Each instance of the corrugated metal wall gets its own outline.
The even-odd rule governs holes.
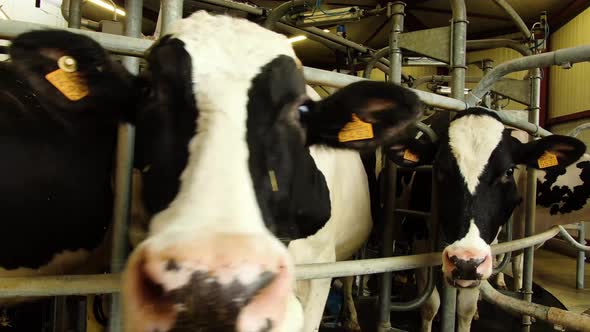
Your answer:
[[[588,82],[590,75],[590,63],[578,63],[570,70],[566,70],[555,66],[551,68],[549,80],[549,100],[548,115],[549,119],[588,110],[590,110],[590,90]],[[576,46],[590,43],[590,8],[587,9],[550,36],[550,46],[552,50]]]

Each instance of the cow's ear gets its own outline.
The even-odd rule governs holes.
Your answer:
[[[391,83],[368,81],[361,81],[349,85],[339,90],[330,96],[309,106],[301,114],[302,124],[307,128],[307,141],[308,145],[321,144],[342,148],[350,148],[359,150],[370,149],[391,143],[407,126],[416,121],[422,113],[422,104],[415,93],[410,90]]]
[[[95,41],[88,37],[66,31],[52,30],[41,30],[24,33],[20,35],[12,41],[9,50],[12,64],[16,71],[28,84],[38,98],[42,99],[46,105],[57,105],[61,110],[88,111],[92,109],[112,110],[115,105],[118,109],[122,104],[129,104],[132,98],[135,79],[121,64],[111,59],[109,54]]]
[[[398,166],[409,167],[415,167],[432,163],[435,155],[436,154],[437,144],[429,141],[425,141],[413,138],[410,138],[396,143],[390,146],[385,150],[388,158]]]
[[[523,144],[515,139],[513,141],[513,160],[518,164],[523,164],[536,169],[544,169],[557,166],[566,167],[578,160],[582,156],[586,149],[585,144],[579,140],[570,136],[552,135]]]

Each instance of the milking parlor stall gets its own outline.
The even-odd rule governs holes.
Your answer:
[[[108,332],[203,331],[590,331],[589,247],[585,227],[590,221],[590,89],[590,0],[422,0],[418,1],[344,0],[0,0],[0,165],[0,210],[2,218],[0,253],[0,331]],[[310,163],[323,190],[301,184],[309,178],[286,179],[286,169],[295,174]],[[260,172],[254,172],[259,156],[272,153],[288,157]],[[232,226],[224,228],[204,217],[232,212]],[[261,129],[271,106],[282,103],[276,116],[277,126]],[[190,198],[206,169],[210,182],[197,196]],[[227,118],[215,129],[219,115],[209,114],[216,104]],[[284,192],[282,203],[267,198]],[[243,113],[227,109],[243,105]],[[265,105],[255,114],[251,105]]]

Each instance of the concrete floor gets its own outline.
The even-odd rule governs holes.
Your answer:
[[[576,289],[576,258],[570,257],[547,250],[540,249],[535,252],[534,269],[534,282],[545,289],[563,303],[568,310],[578,313],[580,313],[590,309],[590,263],[585,263],[585,288],[581,290]]]

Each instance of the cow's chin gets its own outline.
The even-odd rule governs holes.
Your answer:
[[[479,287],[480,283],[481,285],[481,280],[463,280],[459,279],[453,280],[449,278],[447,278],[447,283],[451,286],[460,289],[466,289]]]

